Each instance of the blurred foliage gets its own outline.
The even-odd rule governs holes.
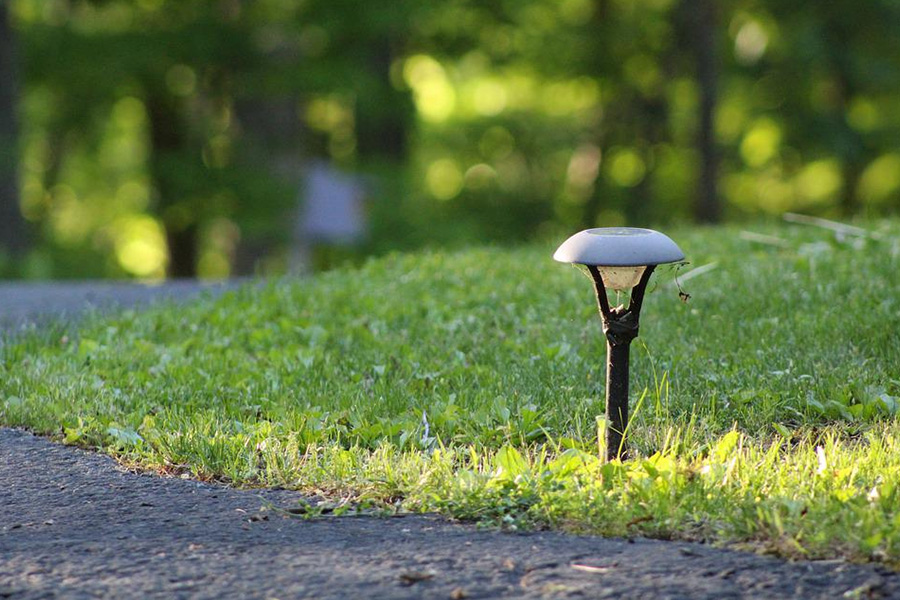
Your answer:
[[[651,224],[696,217],[702,163],[714,159],[700,144],[702,94],[715,93],[714,135],[719,201],[727,219],[793,210],[829,215],[897,212],[900,194],[900,6],[891,1],[804,3],[793,0],[730,0],[716,4],[713,19],[701,19],[699,2],[684,0],[516,0],[365,3],[330,0],[7,0],[19,52],[21,210],[39,236],[18,273],[25,276],[104,277],[220,276],[285,270],[305,165],[324,158],[341,170],[360,174],[368,187],[371,230],[360,254],[436,244],[521,240],[596,225]],[[711,51],[718,73],[703,75],[698,56]],[[703,32],[711,34],[712,47],[702,48]]]

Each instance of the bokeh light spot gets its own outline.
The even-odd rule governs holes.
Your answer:
[[[54,187],[51,191],[52,199],[50,203],[51,208],[50,217],[51,226],[56,237],[62,245],[76,245],[85,239],[93,226],[92,220],[84,203],[80,201],[74,189],[67,185],[61,184]]]
[[[618,185],[624,187],[633,187],[639,184],[644,178],[646,171],[646,166],[642,158],[635,150],[625,148],[612,151],[609,161],[609,177]]]
[[[417,110],[424,120],[428,121],[439,122],[447,119],[454,110],[456,103],[456,94],[442,65],[430,56],[424,55],[416,55],[409,58],[404,65],[403,72],[404,80],[412,89]]]
[[[735,55],[738,61],[745,65],[751,65],[760,60],[766,51],[769,41],[769,37],[765,30],[760,23],[754,20],[747,20],[740,28],[735,38]]]
[[[573,154],[568,166],[567,171],[568,182],[572,185],[577,187],[582,188],[592,185],[598,176],[601,157],[601,151],[597,146],[590,144],[586,144],[579,147]]]
[[[455,160],[448,158],[433,161],[426,170],[426,185],[432,196],[439,200],[449,200],[457,196],[461,190],[463,185],[463,173]]]
[[[193,69],[186,65],[182,64],[178,64],[171,67],[166,74],[166,84],[171,92],[175,95],[185,97],[193,95],[196,89],[197,77]]]
[[[876,104],[870,100],[865,98],[856,98],[851,102],[847,112],[847,120],[852,127],[860,132],[867,133],[871,132],[879,128],[883,122],[883,117]]]
[[[489,165],[484,163],[479,163],[469,168],[464,175],[464,180],[466,188],[472,190],[482,190],[487,188],[497,179],[497,173],[495,169]]]
[[[839,165],[835,160],[822,160],[813,162],[803,168],[795,180],[799,194],[809,200],[816,202],[826,201],[834,198],[844,184]]]
[[[777,154],[781,143],[782,135],[780,127],[773,121],[767,118],[761,118],[754,122],[750,129],[745,135],[740,146],[740,153],[747,165],[753,167],[763,166]]]
[[[131,274],[144,278],[160,278],[164,277],[167,258],[166,243],[162,228],[156,220],[146,215],[134,215],[117,220],[113,228],[115,253],[117,260],[122,268]]]
[[[890,153],[882,156],[875,160],[866,168],[861,177],[858,190],[860,198],[867,204],[876,205],[883,205],[900,191],[900,154]]]
[[[489,80],[482,80],[476,85],[473,97],[473,102],[475,110],[480,114],[486,116],[495,116],[502,112],[507,106],[507,93],[505,87],[497,81]]]

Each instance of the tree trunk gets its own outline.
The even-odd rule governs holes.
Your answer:
[[[357,100],[356,128],[358,153],[363,162],[373,159],[379,159],[394,163],[401,163],[406,160],[408,148],[408,138],[413,125],[415,110],[410,94],[393,88],[390,78],[390,69],[395,53],[394,48],[397,44],[386,38],[372,43],[369,68],[379,84],[366,90]]]
[[[7,3],[0,2],[0,247],[14,256],[23,254],[28,246],[28,234],[19,203],[19,189],[17,177],[17,142],[18,136],[16,116],[18,96],[15,47]]]
[[[241,130],[240,142],[244,153],[258,168],[263,169],[274,178],[285,183],[285,188],[301,189],[304,160],[302,151],[308,132],[304,129],[302,120],[297,118],[298,96],[286,95],[282,97],[244,98],[235,101],[235,111]],[[271,231],[248,231],[244,226],[233,258],[232,276],[250,276],[258,273],[263,260],[272,253],[278,241],[278,233]],[[295,192],[283,205],[272,209],[284,213],[281,230],[285,233],[292,233],[295,228],[299,192]]]
[[[851,217],[858,213],[861,207],[858,192],[858,184],[866,165],[868,154],[864,137],[849,124],[846,117],[850,103],[857,92],[857,87],[854,83],[852,67],[848,63],[846,56],[850,55],[850,49],[845,47],[846,36],[842,31],[841,24],[833,24],[827,30],[826,38],[829,42],[831,67],[838,84],[838,101],[830,114],[834,124],[831,130],[839,132],[837,139],[833,140],[832,144],[841,160],[844,186],[840,199],[839,208],[843,217]]]
[[[638,117],[635,126],[637,133],[650,150],[666,139],[666,125],[668,118],[669,107],[663,95],[651,98],[644,98],[636,104],[638,108]],[[630,200],[624,207],[624,212],[627,224],[641,225],[651,221],[656,213],[656,202],[652,188],[654,174],[648,160],[647,168],[644,178],[633,189]]]
[[[165,230],[170,259],[168,267],[168,277],[176,279],[191,279],[197,277],[198,251],[198,233],[196,224],[191,224],[187,226],[175,228],[167,225]]]
[[[714,121],[717,98],[717,79],[718,71],[716,42],[717,24],[715,0],[686,0],[690,17],[689,21],[693,35],[698,84],[700,88],[699,127],[697,138],[697,148],[701,158],[701,169],[699,175],[698,196],[694,214],[697,221],[711,223],[721,220],[721,205],[718,195],[717,186],[719,158],[715,140]]]
[[[167,157],[177,156],[185,143],[183,128],[178,115],[177,107],[165,99],[149,95],[146,105],[150,123],[150,134],[151,148],[150,167],[153,183],[159,195],[159,213],[165,232],[169,255],[168,276],[172,278],[196,278],[199,240],[196,215],[185,214],[183,210],[172,210],[178,202],[178,195],[184,193],[172,179],[171,164],[167,164]]]

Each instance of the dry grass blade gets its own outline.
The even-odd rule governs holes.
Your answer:
[[[890,238],[880,233],[875,232],[859,227],[840,222],[812,216],[793,213],[785,213],[782,218],[788,222],[817,227],[833,231],[838,234],[859,237],[865,237],[876,240],[884,241]]]
[[[716,269],[719,265],[718,260],[695,268],[683,274],[678,274],[674,281],[665,284],[670,287],[676,285],[708,273]]]
[[[778,237],[744,230],[740,232],[739,237],[743,240],[761,244],[773,246],[781,248],[790,248],[793,246],[787,241]]]

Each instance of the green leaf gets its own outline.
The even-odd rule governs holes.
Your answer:
[[[110,436],[121,446],[129,447],[130,446],[134,446],[144,440],[137,432],[130,428],[123,428],[116,426],[109,426],[105,432]]]
[[[712,452],[713,457],[716,462],[723,463],[727,461],[742,437],[737,431],[732,430],[720,439],[713,449]]]
[[[499,476],[506,478],[514,478],[525,473],[528,469],[528,464],[520,452],[516,449],[508,445],[504,445],[497,453],[494,458],[494,466],[497,471]]]
[[[785,426],[779,423],[773,423],[772,425],[776,432],[784,438],[789,439],[793,436],[792,431]]]

